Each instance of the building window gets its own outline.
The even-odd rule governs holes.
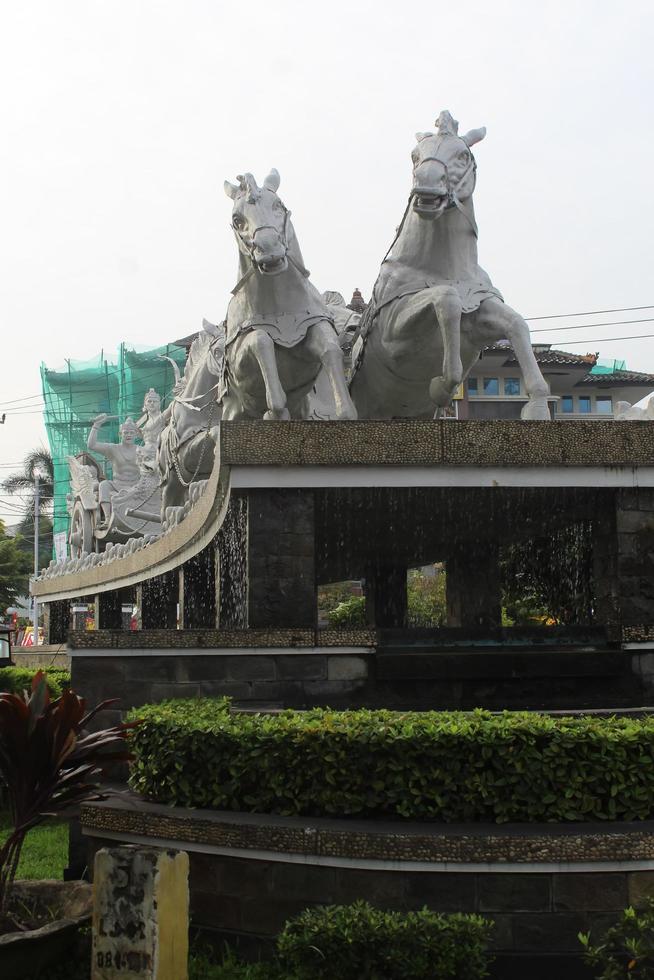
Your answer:
[[[504,392],[506,396],[519,396],[521,393],[521,383],[520,378],[507,378],[504,379]]]
[[[578,400],[580,414],[591,414],[591,400],[590,396],[580,396]]]
[[[495,396],[499,395],[499,382],[498,378],[483,378],[483,390],[485,395]]]
[[[604,414],[609,415],[613,413],[612,396],[596,396],[596,410],[598,414]]]
[[[467,382],[467,389],[469,395],[478,395],[478,379],[475,377],[470,377]]]
[[[573,397],[568,395],[562,396],[560,404],[561,408],[561,412],[566,414],[573,413],[574,407]]]

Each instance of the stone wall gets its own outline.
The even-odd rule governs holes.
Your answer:
[[[315,706],[393,708],[405,710],[488,708],[492,710],[515,709],[563,710],[606,709],[639,709],[654,699],[654,653],[645,651],[595,650],[465,651],[432,653],[375,651],[364,647],[271,647],[266,648],[178,649],[151,649],[129,653],[118,650],[74,651],[72,658],[72,683],[91,703],[118,696],[122,710],[170,698],[205,696],[231,696],[236,706],[260,709]]]
[[[314,533],[314,495],[312,491],[264,489],[248,492],[248,623],[252,628],[279,627],[314,627],[316,622],[315,538]]]
[[[35,650],[31,648],[12,648],[12,658],[16,666],[28,668],[43,668],[54,667],[64,669],[70,669],[70,654],[63,644],[54,644],[52,645],[42,645]]]
[[[309,906],[328,903],[346,904],[362,898],[379,907],[406,910],[427,907],[440,912],[476,912],[495,921],[493,948],[505,965],[517,956],[545,960],[558,976],[580,977],[578,932],[591,929],[596,934],[611,925],[628,904],[641,905],[646,896],[654,894],[654,827],[651,823],[587,825],[438,825],[391,822],[278,817],[165,807],[131,799],[84,806],[81,821],[93,851],[116,837],[189,850],[192,924],[219,936],[272,939],[287,920]],[[560,973],[560,965],[570,958],[576,960],[571,973]],[[555,974],[528,972],[529,978]],[[507,980],[509,972],[495,974]]]
[[[497,465],[530,466],[654,466],[654,427],[648,422],[587,421],[583,420],[546,422],[514,420],[406,420],[376,421],[362,420],[354,422],[274,422],[244,421],[224,423],[221,427],[221,462],[227,465],[257,466],[351,465],[436,465],[441,464],[474,466]]]

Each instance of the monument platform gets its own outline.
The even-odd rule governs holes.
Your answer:
[[[536,962],[529,976],[580,977],[578,931],[606,929],[628,904],[639,904],[654,880],[654,823],[459,825],[271,816],[233,812],[184,809],[150,803],[130,793],[82,808],[81,824],[91,852],[117,842],[189,851],[192,922],[218,941],[227,938],[251,941],[272,940],[287,919],[310,905],[329,903],[347,904],[361,897],[378,906],[409,909],[427,906],[441,912],[475,911],[495,921],[493,948],[503,969],[495,976],[510,977],[512,963],[524,974],[529,956]],[[573,959],[570,974],[565,971],[566,954]]]

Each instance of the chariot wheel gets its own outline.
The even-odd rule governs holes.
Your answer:
[[[91,512],[85,509],[79,499],[74,506],[71,518],[71,523],[69,535],[70,554],[72,558],[80,558],[94,550],[93,541],[93,522]]]

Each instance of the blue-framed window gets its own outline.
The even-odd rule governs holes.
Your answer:
[[[574,412],[574,401],[572,396],[568,395],[561,396],[560,409],[562,413],[570,414]]]
[[[478,395],[478,379],[475,377],[470,377],[467,381],[467,389],[469,395]]]
[[[484,377],[483,382],[483,391],[484,395],[496,396],[499,395],[499,381],[497,377]]]
[[[596,396],[596,410],[598,414],[602,414],[609,415],[613,412],[612,396]]]
[[[504,392],[506,396],[519,396],[521,393],[521,382],[520,378],[507,378],[504,379]]]
[[[591,400],[590,396],[579,396],[578,403],[578,410],[580,414],[591,414],[592,408]]]

